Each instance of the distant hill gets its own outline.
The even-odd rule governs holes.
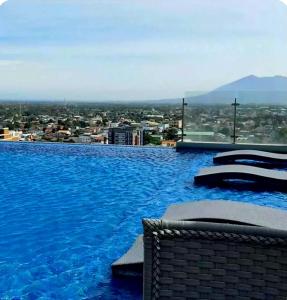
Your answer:
[[[191,103],[212,104],[220,104],[231,103],[236,97],[240,103],[261,104],[287,104],[287,77],[282,76],[266,77],[259,77],[252,75],[248,76],[215,89],[215,90],[203,95],[192,97],[188,97],[187,101]]]

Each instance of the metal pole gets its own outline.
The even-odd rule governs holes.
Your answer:
[[[185,110],[185,106],[187,106],[187,103],[185,103],[185,98],[183,98],[182,101],[182,125],[181,132],[182,130],[181,140],[183,143],[184,135],[184,122]]]
[[[237,110],[236,112],[237,108],[237,104],[236,106],[237,102],[237,100],[235,97],[234,108],[234,123],[233,138],[233,142],[235,145],[236,141],[236,118]]]
[[[237,100],[236,97],[234,103],[232,103],[232,106],[234,106],[234,114],[233,135],[231,136],[233,139],[233,144],[236,144],[236,138],[237,140],[236,131],[237,115],[237,106],[241,105],[238,102],[237,104]]]

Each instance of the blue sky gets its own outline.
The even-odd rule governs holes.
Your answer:
[[[287,75],[287,5],[278,0],[118,0],[7,0],[0,8],[0,99],[55,99],[80,100],[131,100],[181,97],[188,91],[206,91],[223,84],[251,74],[260,76]]]

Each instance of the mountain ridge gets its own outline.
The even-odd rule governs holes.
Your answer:
[[[223,104],[232,102],[234,98],[236,98],[243,103],[258,104],[258,103],[287,104],[287,77],[280,75],[271,76],[267,77],[259,77],[255,75],[250,75],[221,86],[205,94],[197,96],[189,97],[188,96],[187,101],[191,103],[211,104]]]

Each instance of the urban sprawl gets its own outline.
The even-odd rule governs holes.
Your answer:
[[[189,105],[185,107],[184,119],[182,111],[180,100],[178,105],[150,104],[114,104],[106,105],[102,104],[50,103],[0,103],[0,141],[30,141],[95,144],[142,145],[152,145],[173,147],[182,137],[182,124],[184,124],[184,141],[231,142],[234,128],[234,120],[233,109],[231,105]],[[237,116],[235,125],[236,133],[236,143],[287,143],[287,137],[287,107],[283,106],[249,105],[240,105],[237,111]]]

